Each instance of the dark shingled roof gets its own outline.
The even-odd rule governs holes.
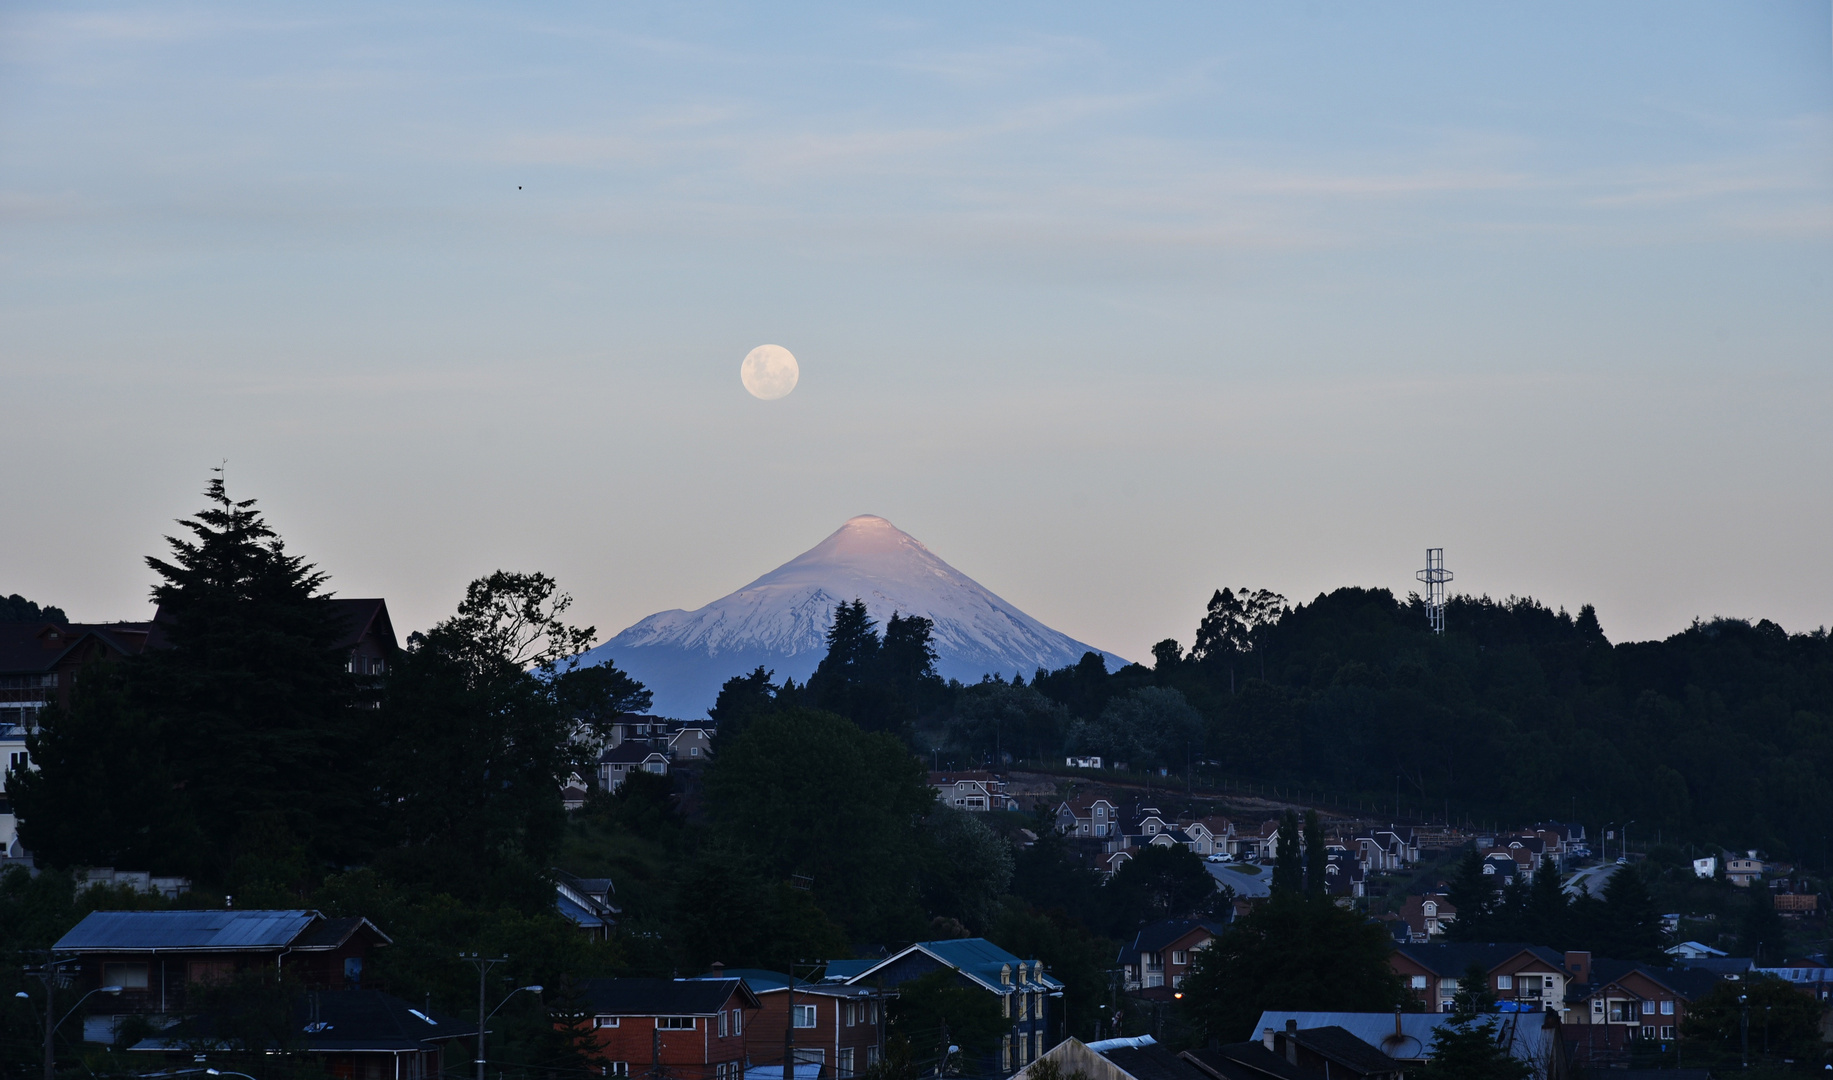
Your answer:
[[[374,990],[338,990],[299,995],[292,1004],[292,1020],[309,1051],[377,1051],[426,1049],[428,1044],[476,1034],[476,1022],[466,1022],[416,1008],[397,998]],[[158,1051],[182,1048],[189,1049],[199,1042],[207,1044],[216,1034],[215,1018],[208,1015],[193,1017],[134,1046],[133,1050]],[[315,1031],[307,1029],[315,1023],[326,1025]]]
[[[750,1007],[759,1007],[759,1001],[741,979],[701,980],[675,980],[651,978],[598,978],[585,981],[585,995],[595,1015],[626,1016],[686,1016],[691,1015],[712,1016],[722,1010],[729,999],[736,994]]]
[[[1158,952],[1194,928],[1201,927],[1208,929],[1211,934],[1220,935],[1225,928],[1222,923],[1208,920],[1168,919],[1150,924],[1138,931],[1132,943],[1121,952],[1123,962],[1128,956],[1136,956],[1142,952]]]
[[[289,946],[319,917],[316,912],[303,910],[206,910],[202,911],[111,911],[90,913],[53,946],[54,951],[129,952],[162,950],[183,951],[221,951],[279,949]]]
[[[1376,1073],[1399,1073],[1403,1067],[1401,1063],[1365,1042],[1345,1028],[1337,1025],[1299,1030],[1296,1035],[1299,1045],[1364,1075]]]
[[[1222,1080],[1265,1080],[1269,1077],[1279,1080],[1313,1080],[1290,1063],[1282,1056],[1269,1050],[1259,1040],[1225,1045],[1217,1048],[1186,1051],[1182,1056],[1197,1065],[1203,1071]]]
[[[300,950],[325,950],[334,949],[342,945],[361,928],[366,927],[384,944],[392,944],[391,940],[364,917],[335,918],[321,918],[310,926],[290,947]]]
[[[1395,950],[1439,976],[1460,978],[1474,961],[1487,971],[1518,954],[1526,952],[1560,970],[1564,971],[1564,955],[1547,947],[1523,943],[1491,943],[1440,944],[1402,945]]]
[[[1160,1046],[1153,1045],[1137,1047],[1119,1047],[1099,1052],[1103,1057],[1136,1080],[1205,1080],[1203,1073],[1193,1065]]]

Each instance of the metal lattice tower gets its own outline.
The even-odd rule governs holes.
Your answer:
[[[1453,573],[1444,568],[1443,548],[1428,548],[1427,553],[1427,568],[1416,572],[1416,578],[1427,585],[1425,600],[1429,620],[1433,633],[1442,634],[1444,630],[1444,612],[1446,600],[1446,583],[1453,580]]]

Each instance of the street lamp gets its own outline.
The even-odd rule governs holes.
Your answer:
[[[522,986],[510,991],[488,1014],[484,1013],[483,971],[488,970],[480,966],[479,1029],[477,1037],[476,1080],[484,1080],[486,1063],[485,1046],[485,1028],[488,1021],[517,994],[525,991],[540,994],[544,988],[538,984]]]
[[[56,977],[48,972],[31,972],[46,989],[45,1024],[43,1042],[43,1080],[54,1080],[55,1070],[54,1034],[57,1028],[74,1015],[89,998],[97,994],[119,995],[124,988],[120,986],[105,986],[94,989],[85,994],[60,1018],[55,1017],[53,987]],[[16,992],[15,997],[29,1000],[29,995],[25,991]]]

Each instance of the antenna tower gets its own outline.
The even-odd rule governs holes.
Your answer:
[[[1444,630],[1444,612],[1446,600],[1446,583],[1453,579],[1453,573],[1444,568],[1443,548],[1428,548],[1427,553],[1427,567],[1416,573],[1416,578],[1427,585],[1425,601],[1430,625],[1433,633],[1442,634]]]

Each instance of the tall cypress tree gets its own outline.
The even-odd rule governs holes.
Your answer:
[[[1287,809],[1282,818],[1278,835],[1270,891],[1274,898],[1300,898],[1304,892],[1304,868],[1301,853],[1300,823],[1294,811]]]
[[[1315,810],[1307,810],[1304,819],[1305,894],[1308,900],[1323,901],[1327,898],[1328,855],[1321,825]]]

